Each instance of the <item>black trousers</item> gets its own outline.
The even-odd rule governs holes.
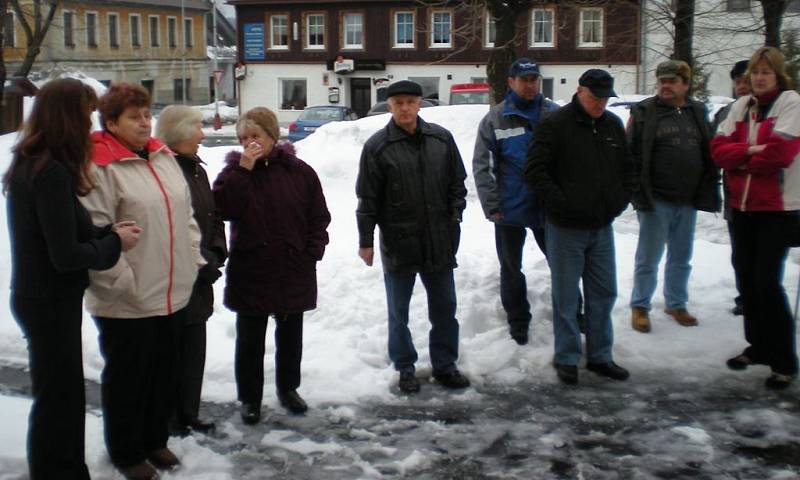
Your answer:
[[[527,235],[526,228],[508,225],[495,224],[495,236],[496,250],[500,266],[500,284],[501,302],[506,313],[512,335],[519,333],[527,333],[531,317],[530,306],[527,296],[527,289],[526,278],[522,270],[523,249]],[[537,244],[542,252],[546,255],[544,247],[544,229],[532,229]]]
[[[33,402],[29,418],[28,441],[28,462],[30,479],[89,479],[90,475],[84,459],[85,443],[85,400],[81,332],[83,290],[48,301],[37,300],[11,295],[11,309],[27,340],[29,355],[29,366],[32,385]]]
[[[798,370],[798,361],[795,342],[795,324],[782,283],[785,262],[798,220],[797,215],[780,212],[743,212],[733,210],[733,227],[734,241],[732,245],[735,271],[743,302],[745,337],[749,345],[745,351],[746,355],[755,361],[768,364],[774,372],[784,374],[796,374]]]
[[[206,321],[202,321],[177,327],[179,347],[177,351],[175,387],[176,389],[175,414],[177,423],[185,425],[198,419],[206,355]]]
[[[238,399],[244,403],[260,404],[263,396],[265,340],[268,316],[255,316],[238,314],[236,324],[235,376],[237,385]],[[300,370],[302,354],[303,313],[297,314],[275,314],[276,322],[275,338],[276,350],[275,354],[276,386],[279,391],[288,391],[298,389],[302,377]]]
[[[735,261],[733,255],[734,246],[735,240],[733,229],[733,221],[731,220],[726,221],[732,250],[731,259],[732,266],[733,266],[735,270]],[[738,276],[736,276],[735,282],[737,293],[734,301],[737,306],[742,304],[742,300],[741,296],[739,283]]]
[[[169,416],[173,409],[174,395],[174,356],[177,346],[176,329],[184,324],[185,310],[181,310],[170,315],[130,319],[95,317],[99,333],[100,348],[105,361],[102,377],[101,392],[106,444],[112,463],[118,467],[125,467],[144,461],[148,453],[167,446]]]

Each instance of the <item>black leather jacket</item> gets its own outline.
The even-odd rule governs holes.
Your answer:
[[[466,204],[465,171],[458,149],[452,136],[446,129],[418,118],[417,131],[411,136],[391,120],[387,126],[373,135],[363,148],[356,188],[359,204],[357,210],[360,247],[373,247],[374,227],[379,225],[381,233],[381,256],[385,272],[397,271],[434,272],[455,267],[460,233],[459,223]]]

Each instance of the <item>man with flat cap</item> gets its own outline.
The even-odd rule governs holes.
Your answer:
[[[359,233],[359,257],[370,267],[374,258],[374,231],[377,224],[380,230],[380,246],[388,308],[388,342],[389,356],[400,376],[398,385],[401,391],[411,394],[420,390],[420,383],[415,374],[415,364],[418,358],[408,326],[410,300],[417,275],[421,278],[427,294],[429,319],[432,327],[429,333],[429,348],[434,377],[443,387],[455,389],[466,388],[471,384],[456,368],[459,344],[459,326],[456,316],[456,296],[453,271],[460,238],[460,223],[466,203],[465,171],[460,154],[451,133],[438,125],[427,123],[417,115],[421,106],[422,89],[417,83],[405,80],[392,83],[386,91],[391,118],[387,126],[373,135],[363,147],[356,187],[358,199],[357,218]]]
[[[578,365],[582,358],[582,343],[576,316],[578,308],[578,283],[583,280],[586,330],[586,368],[599,375],[617,380],[626,380],[630,373],[612,360],[613,335],[611,313],[617,294],[614,239],[611,223],[628,206],[632,184],[632,166],[626,143],[625,132],[620,119],[606,110],[608,98],[614,96],[613,79],[607,71],[591,68],[581,75],[576,93],[569,104],[554,112],[542,121],[527,155],[525,171],[525,179],[544,203],[546,214],[545,235],[551,274],[553,321],[555,344],[554,366],[559,380],[566,384],[576,384],[578,380]]]
[[[687,310],[689,280],[697,211],[717,212],[721,206],[718,185],[719,170],[710,157],[710,139],[706,106],[688,96],[692,77],[689,65],[680,60],[667,60],[656,67],[657,95],[642,101],[632,107],[628,127],[628,135],[633,155],[636,174],[632,202],[637,211],[639,233],[636,253],[633,286],[630,302],[632,328],[643,333],[651,332],[651,321],[649,315],[652,305],[651,300],[657,285],[659,264],[666,246],[667,252],[663,288],[665,313],[683,327],[697,326],[699,320]]]
[[[521,346],[528,342],[529,325],[532,319],[525,275],[522,271],[522,259],[527,229],[531,230],[540,249],[546,255],[544,243],[544,211],[540,201],[524,182],[523,173],[526,154],[539,123],[544,116],[557,109],[558,105],[547,99],[540,93],[541,83],[539,66],[529,58],[519,58],[510,65],[508,76],[508,91],[504,100],[490,109],[480,124],[476,140],[473,158],[473,174],[478,195],[486,218],[494,223],[496,251],[500,265],[500,295],[502,305],[506,313],[510,336]]]

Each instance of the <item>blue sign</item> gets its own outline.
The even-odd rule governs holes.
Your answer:
[[[265,60],[265,25],[262,23],[244,23],[244,60]]]

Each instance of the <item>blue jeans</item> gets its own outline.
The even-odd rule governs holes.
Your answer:
[[[579,281],[583,279],[584,305],[584,315],[586,322],[586,333],[587,361],[591,363],[604,363],[612,361],[613,331],[611,321],[611,312],[617,296],[614,237],[611,226],[588,230],[563,228],[547,222],[546,227],[546,240],[552,283],[553,324],[555,340],[555,362],[568,365],[578,365],[582,355],[581,337],[577,320],[579,291]]]
[[[638,242],[635,258],[634,284],[630,303],[630,307],[640,307],[649,311],[651,307],[651,299],[657,285],[658,267],[666,245],[667,251],[663,291],[667,310],[685,308],[688,301],[688,281],[691,270],[691,261],[697,212],[692,206],[671,203],[655,200],[653,211],[637,211],[640,226]]]
[[[434,374],[448,373],[456,369],[455,362],[458,358],[459,336],[459,325],[455,315],[457,306],[453,270],[449,269],[439,272],[419,273],[427,294],[429,319],[432,327],[429,333],[429,344],[430,356]],[[387,297],[389,326],[388,331],[388,342],[389,356],[397,371],[414,373],[415,369],[414,365],[418,358],[408,326],[410,301],[417,274],[413,272],[387,272],[384,276]]]

